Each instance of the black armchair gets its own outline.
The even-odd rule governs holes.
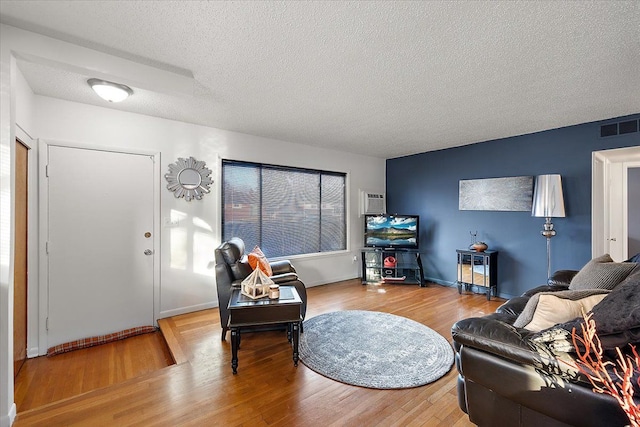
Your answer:
[[[222,332],[221,340],[225,340],[228,327],[229,312],[227,307],[233,288],[240,288],[241,283],[252,271],[245,254],[245,245],[242,239],[234,237],[220,245],[215,251],[215,258],[216,264],[215,268],[220,317]],[[306,286],[299,279],[295,269],[288,260],[269,262],[273,272],[271,278],[275,284],[294,286],[302,301],[301,316],[303,320],[306,314],[307,300]]]

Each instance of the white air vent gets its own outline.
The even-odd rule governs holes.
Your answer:
[[[373,214],[386,213],[386,208],[385,193],[377,193],[365,191],[362,191],[362,197],[361,214]]]

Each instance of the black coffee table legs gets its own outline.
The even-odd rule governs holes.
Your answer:
[[[299,341],[301,326],[301,322],[291,322],[288,326],[287,330],[288,340],[292,342],[293,352],[293,358],[294,366],[298,367],[299,357]],[[232,358],[231,363],[233,374],[237,374],[238,362],[238,350],[241,336],[239,328],[234,328],[230,328],[231,333]]]
[[[233,374],[237,374],[238,360],[238,350],[240,338],[240,330],[237,328],[231,328],[231,333],[232,355],[232,360],[231,364],[232,366]]]
[[[298,349],[299,345],[300,329],[300,322],[294,322],[292,323],[293,335],[293,358],[294,366],[298,367],[299,356]]]

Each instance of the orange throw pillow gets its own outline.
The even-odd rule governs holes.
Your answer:
[[[259,247],[257,245],[249,255],[248,253],[248,260],[249,264],[254,271],[257,267],[261,270],[268,276],[272,276],[273,274],[272,270],[268,261],[266,257]]]

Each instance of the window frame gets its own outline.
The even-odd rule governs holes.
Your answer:
[[[342,177],[343,181],[343,234],[344,248],[335,250],[301,253],[289,255],[270,256],[269,259],[275,260],[282,259],[291,259],[315,257],[324,257],[339,254],[348,253],[350,249],[349,198],[349,176],[348,172],[316,169],[240,160],[228,159],[221,158],[220,167],[220,198],[221,202],[220,211],[220,232],[221,242],[231,237],[224,237],[225,211],[225,192],[224,171],[225,165],[236,165],[257,168],[259,175],[259,205],[258,214],[260,217],[258,226],[260,230],[258,246],[261,246],[263,235],[262,231],[263,227],[262,217],[263,213],[262,199],[264,192],[262,188],[262,173],[263,169],[319,174],[319,195],[320,199],[318,205],[320,206],[318,219],[319,233],[318,235],[320,239],[322,235],[322,175]],[[248,247],[244,250],[248,252],[252,249]],[[321,248],[321,239],[318,243],[318,247]]]

